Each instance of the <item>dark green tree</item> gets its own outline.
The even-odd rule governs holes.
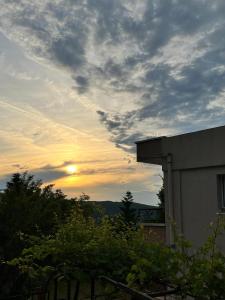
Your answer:
[[[122,205],[120,208],[121,212],[120,217],[121,215],[121,219],[125,222],[124,223],[130,226],[136,226],[138,220],[137,216],[136,209],[133,208],[134,199],[132,193],[129,191],[127,191],[125,195],[121,201]]]
[[[165,222],[165,192],[164,181],[162,185],[162,186],[157,194],[158,200],[159,198],[159,202],[158,205],[160,209],[161,207],[160,216],[160,220],[158,221],[163,222]]]
[[[28,246],[28,241],[27,236],[34,236],[39,237],[51,235],[56,232],[60,225],[64,223],[72,210],[74,205],[74,201],[69,201],[63,193],[59,190],[53,191],[53,185],[42,187],[42,182],[39,180],[35,180],[33,176],[26,173],[21,174],[17,173],[12,175],[11,179],[7,182],[6,189],[1,193],[0,202],[0,261],[7,261],[21,254],[24,248]],[[0,265],[0,281],[4,283],[4,292],[1,288],[0,296],[6,295],[9,293],[21,293],[21,288],[25,286],[25,282],[16,268],[10,268],[4,263]]]
[[[72,201],[67,200],[65,195],[59,190],[53,191],[53,185],[49,185],[42,188],[42,182],[39,180],[35,180],[33,176],[26,173],[21,174],[15,173],[8,183],[4,192],[1,196],[0,205],[0,227],[1,253],[5,259],[11,258],[19,253],[24,244],[20,240],[20,233],[32,235],[46,235],[51,234],[56,230],[57,226],[65,221],[73,205]]]
[[[99,219],[98,218],[100,214],[100,207],[97,206],[95,202],[90,202],[90,197],[84,193],[80,195],[78,199],[77,197],[75,204],[76,202],[76,209],[80,210],[82,213],[85,219],[87,219],[91,217],[95,217],[95,219]]]

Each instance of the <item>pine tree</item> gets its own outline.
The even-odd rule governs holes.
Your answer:
[[[121,217],[124,222],[125,223],[130,226],[132,225],[136,225],[137,221],[137,218],[136,209],[133,208],[134,199],[132,193],[129,191],[127,191],[125,195],[121,201],[122,202],[122,206],[120,207],[121,213]]]

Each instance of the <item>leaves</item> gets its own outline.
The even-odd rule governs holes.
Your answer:
[[[81,211],[77,210],[73,214],[70,219],[66,224],[62,225],[56,234],[47,238],[43,238],[38,245],[36,244],[29,248],[24,250],[19,262],[19,266],[23,265],[21,269],[26,270],[25,264],[33,268],[34,274],[40,266],[46,267],[46,263],[50,267],[55,267],[62,263],[66,263],[67,265],[74,266],[74,270],[78,268],[90,272],[95,271],[99,274],[114,276],[115,278],[124,280],[131,266],[133,261],[132,257],[140,251],[141,253],[141,243],[145,243],[140,238],[141,234],[128,229],[125,235],[125,232],[116,233],[115,228],[108,218],[103,219],[99,224],[92,217],[86,218]],[[32,264],[30,259],[32,256]],[[34,261],[37,265],[33,264]]]
[[[1,266],[13,266],[23,274],[27,274],[35,282],[41,282],[53,273],[58,272],[86,281],[88,273],[99,275],[106,275],[123,282],[127,281],[129,285],[143,289],[151,289],[159,281],[179,286],[181,295],[190,294],[196,299],[217,300],[224,298],[225,290],[225,255],[217,248],[217,238],[224,232],[225,224],[224,219],[220,216],[215,224],[210,224],[211,233],[205,243],[197,250],[192,249],[191,244],[181,235],[175,234],[176,247],[172,248],[161,244],[144,242],[142,231],[131,221],[134,216],[132,208],[133,198],[131,193],[127,192],[123,199],[122,215],[111,219],[107,217],[103,218],[96,218],[99,212],[97,208],[88,202],[89,197],[84,194],[77,199],[66,200],[65,195],[60,191],[54,191],[52,186],[41,188],[41,181],[35,181],[32,176],[25,174],[15,174],[12,178],[0,200],[0,211],[1,223],[0,230],[2,245]]]
[[[127,279],[130,285],[137,286],[148,289],[152,287],[159,280],[172,284],[179,287],[181,295],[189,294],[198,299],[224,299],[225,289],[225,255],[217,248],[216,243],[218,236],[224,232],[224,220],[220,217],[215,224],[211,225],[211,233],[206,242],[197,250],[191,249],[191,244],[180,235],[176,235],[176,248],[174,249],[163,245],[151,244],[145,245],[145,249],[141,257],[137,258],[128,275]]]

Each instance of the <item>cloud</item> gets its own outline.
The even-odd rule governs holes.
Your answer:
[[[135,168],[131,166],[126,166],[128,167],[112,167],[96,168],[84,169],[77,173],[78,177],[80,175],[89,175],[106,174],[118,174],[129,173],[133,173],[135,169]]]
[[[87,78],[83,76],[75,76],[77,77],[72,77],[76,82],[76,87],[74,87],[78,90],[79,94],[83,94],[84,93],[88,90],[89,84],[89,82]]]
[[[12,164],[12,167],[17,169],[20,170],[27,170],[27,167],[18,163],[16,164]]]
[[[55,165],[48,164],[41,167],[42,170],[51,170],[60,169],[72,164],[74,164],[74,161],[66,161],[62,163],[61,164]]]
[[[42,168],[38,169],[30,170],[29,173],[33,175],[35,179],[40,180],[45,183],[48,182],[55,182],[53,181],[68,176],[68,174],[64,171],[60,170],[48,169],[40,169]],[[1,176],[1,179],[0,184],[1,188],[4,188],[6,184],[10,179],[12,175],[12,173]],[[27,171],[25,169],[19,169],[19,172]]]
[[[67,173],[66,168],[68,166],[75,163],[74,161],[66,161],[62,163],[57,165],[52,165],[50,164],[44,165],[39,168],[31,170],[28,172],[35,176],[35,178],[40,179],[44,182],[51,182],[55,180],[60,179],[67,177],[72,175]],[[104,167],[88,168],[84,168],[84,167],[75,174],[77,176],[97,175],[100,174],[114,174],[133,173],[135,169],[135,168],[129,165],[125,167],[118,166],[112,167]],[[19,164],[13,164],[12,167],[18,169],[20,173],[22,171],[26,171],[27,169],[26,167]],[[7,176],[1,178],[1,182],[6,182],[10,177],[9,173]],[[82,164],[93,162],[101,162],[96,160],[97,161],[81,161],[76,163],[77,164],[81,163]]]
[[[112,141],[115,143],[116,147],[117,147],[129,152],[134,152],[135,148],[134,141],[142,138],[143,136],[141,132],[137,132],[133,133],[132,128],[136,121],[136,113],[134,112],[129,112],[125,114],[122,115],[118,113],[119,114],[110,114],[103,111],[97,111],[98,114],[101,122],[105,125],[108,130],[108,131],[112,133]]]
[[[32,170],[31,173],[46,181],[46,177],[49,180],[56,179],[67,176],[69,176],[72,174],[68,174],[63,168],[76,163],[73,161],[66,161],[61,164],[57,165],[53,165],[49,164],[43,166],[37,169]],[[122,173],[133,172],[135,168],[129,165],[125,167],[118,166],[112,167],[104,167],[86,168],[82,167],[81,169],[77,171],[75,175],[79,176],[86,175],[106,174],[108,173],[113,174],[118,173]],[[90,161],[82,161],[80,163],[84,164],[89,162],[90,164]],[[93,162],[100,162],[98,161],[91,161]],[[17,163],[16,166],[18,167]]]
[[[116,146],[130,152],[134,151],[133,142],[157,131],[163,134],[179,131],[181,132],[223,124],[225,115],[224,103],[225,77],[224,59],[225,47],[225,28],[224,24],[225,4],[223,0],[189,0],[161,0],[141,1],[100,0],[72,1],[60,0],[55,1],[43,0],[32,2],[25,0],[3,0],[0,16],[0,26],[4,34],[20,43],[35,59],[43,59],[70,72],[74,82],[74,88],[78,94],[86,95],[88,99],[100,107],[97,112],[100,121],[110,133],[111,139]]]
[[[63,170],[45,169],[38,169],[36,170],[31,170],[31,174],[35,176],[35,178],[40,179],[44,182],[51,182],[58,179],[63,178],[69,175],[64,171]]]

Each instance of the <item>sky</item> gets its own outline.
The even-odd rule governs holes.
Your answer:
[[[28,171],[43,180],[44,184],[54,183],[56,188],[60,188],[70,197],[77,196],[84,192],[91,196],[92,200],[110,200],[119,201],[128,189],[133,193],[135,201],[150,204],[157,204],[157,193],[162,183],[160,167],[136,163],[135,142],[142,139],[182,133],[224,125],[225,117],[225,0],[55,0],[1,0],[0,25],[0,188],[4,188],[6,182],[12,173]]]

